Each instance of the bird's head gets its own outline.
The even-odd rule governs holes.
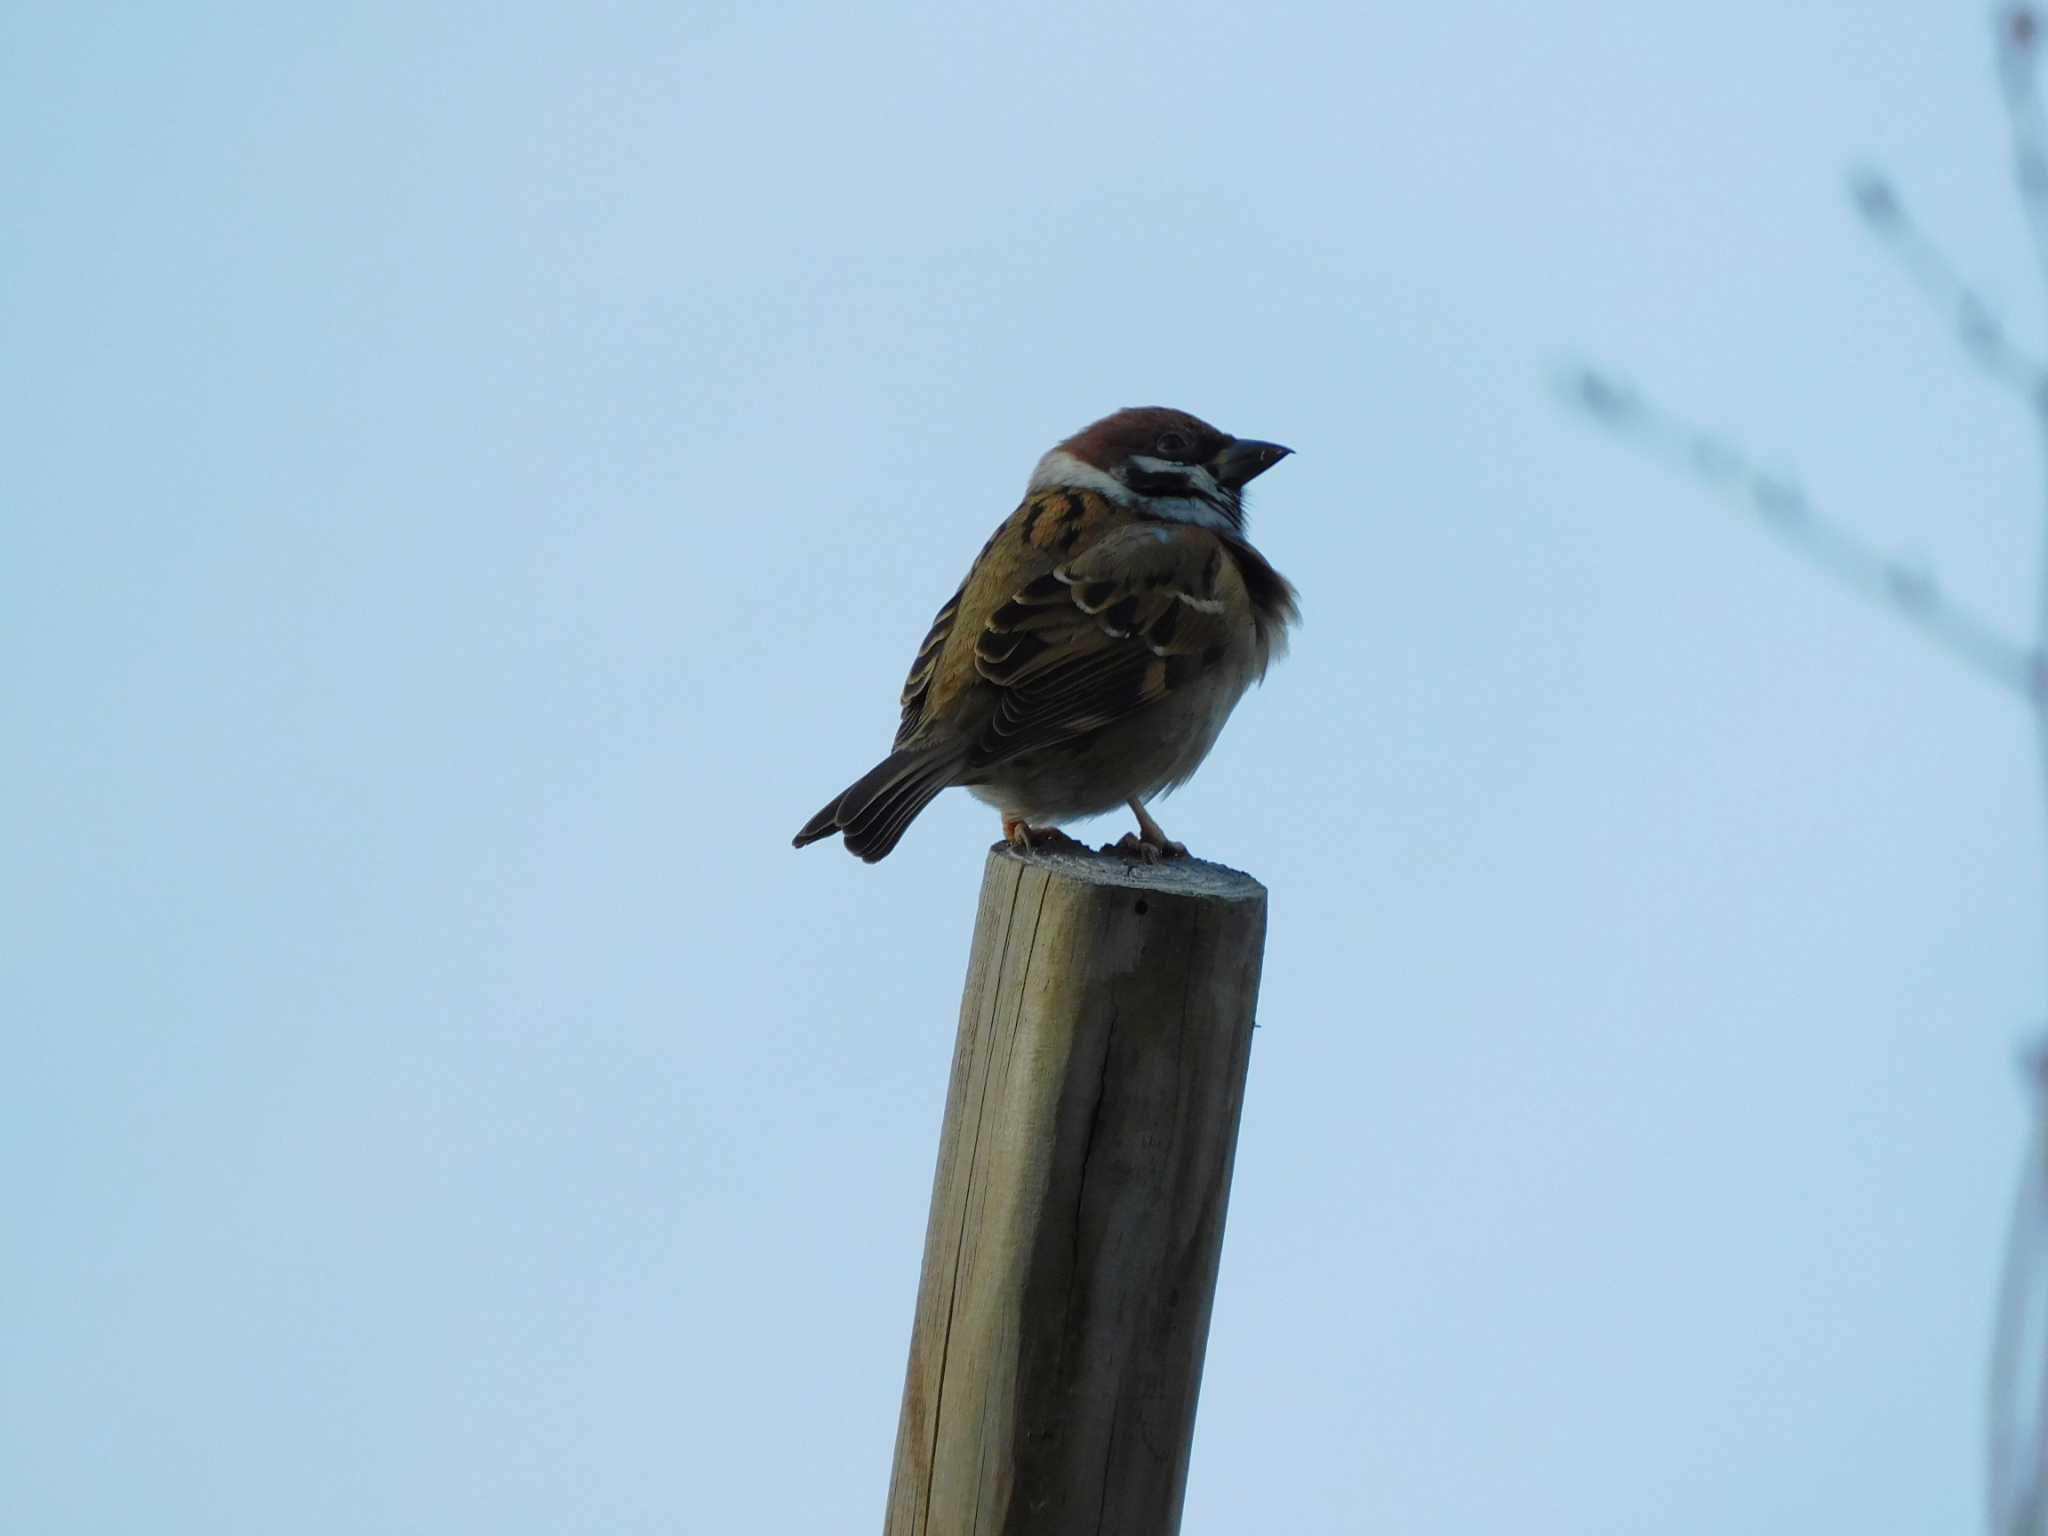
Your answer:
[[[1186,412],[1159,406],[1119,410],[1062,442],[1040,459],[1029,485],[1030,493],[1060,489],[1091,490],[1154,516],[1241,532],[1244,526],[1243,487],[1292,451],[1276,443],[1231,437]]]

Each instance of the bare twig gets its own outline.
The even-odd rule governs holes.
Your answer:
[[[1998,1316],[1993,1336],[1988,1464],[1992,1516],[1999,1536],[2039,1536],[2048,1530],[2048,1347],[2048,1177],[2048,1047],[2036,1045],[2028,1073],[2033,1126],[2010,1227]],[[1999,86],[2011,137],[2015,186],[2032,242],[2044,293],[2048,295],[2048,121],[2040,90],[2040,20],[2029,3],[2008,5],[1995,16],[1994,49]],[[2048,519],[2044,519],[2036,593],[2036,649],[2048,648]],[[2048,806],[2048,695],[2037,689],[2033,698],[2041,791]],[[2043,454],[2044,489],[2048,489],[2048,391],[2036,390],[2030,403]]]
[[[2015,343],[1996,312],[1964,278],[1912,216],[1891,183],[1881,172],[1865,169],[1850,176],[1851,201],[1871,232],[1892,250],[1920,290],[1946,318],[1965,351],[1988,376],[2034,405],[2048,389],[2048,372]]]
[[[1884,554],[1843,525],[1821,515],[1795,481],[1761,470],[1728,441],[1687,425],[1607,376],[1589,368],[1568,372],[1559,383],[1565,399],[1613,433],[1674,465],[1749,512],[1798,552],[1845,585],[1887,608],[1985,677],[2031,702],[2048,687],[2048,677],[2034,652],[2001,633],[1992,623],[1946,596],[1930,573],[1910,562]]]
[[[1995,52],[1999,84],[2011,135],[2015,186],[2034,246],[2044,292],[2048,294],[2048,119],[2040,89],[2041,28],[2039,16],[2029,4],[2009,6],[1996,17]],[[2044,529],[2036,603],[2036,646],[2048,646],[2048,529]],[[2041,701],[2036,711],[2044,803],[2048,803],[2048,700]],[[2048,469],[2048,397],[2034,396],[2034,416],[2043,447],[2044,469]]]
[[[2048,116],[2044,116],[2038,76],[2040,44],[2039,21],[2029,5],[2015,5],[2005,10],[1995,21],[1995,55],[1998,79],[2012,137],[2013,167],[2018,195],[2034,246],[2044,290],[2048,292]]]
[[[2012,1207],[2000,1281],[1994,1341],[1987,1382],[1988,1456],[1987,1469],[1992,1531],[2001,1536],[2035,1536],[2048,1522],[2042,1479],[2039,1412],[2034,1412],[2048,1388],[2048,1374],[2040,1374],[2044,1345],[2048,1340],[2048,1057],[2038,1047],[2028,1058],[2025,1073],[2034,1123]]]

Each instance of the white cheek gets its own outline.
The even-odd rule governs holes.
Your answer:
[[[1115,478],[1062,450],[1056,449],[1045,454],[1038,463],[1027,487],[1027,495],[1056,490],[1092,491],[1120,504],[1128,504],[1132,498],[1130,490]]]
[[[1209,502],[1195,498],[1154,498],[1146,500],[1144,511],[1166,519],[1209,528],[1235,532],[1237,526],[1231,519]]]

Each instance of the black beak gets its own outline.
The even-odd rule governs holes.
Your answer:
[[[1291,453],[1291,449],[1274,443],[1247,439],[1234,439],[1212,457],[1208,466],[1218,483],[1232,490],[1238,489]]]

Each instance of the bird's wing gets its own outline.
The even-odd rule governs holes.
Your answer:
[[[967,587],[974,575],[970,575],[939,610],[913,661],[900,696],[901,717],[894,741],[895,747],[902,748],[915,736],[924,721],[941,656],[954,629]]]
[[[901,717],[894,744],[900,749],[936,732],[947,736],[965,724],[971,736],[981,700],[971,697],[979,688],[972,643],[982,619],[1018,590],[1050,572],[1058,563],[1102,536],[1120,514],[1113,504],[1094,492],[1057,490],[1029,495],[996,529],[980,549],[960,587],[938,611],[914,659],[901,694]],[[960,645],[951,644],[959,630]]]
[[[1185,686],[1221,664],[1252,623],[1250,602],[1242,579],[1217,535],[1199,527],[1147,521],[1114,528],[1070,559],[1019,587],[990,613],[974,643],[978,687],[993,695],[993,706],[980,722],[969,761],[984,767],[1105,726]]]

